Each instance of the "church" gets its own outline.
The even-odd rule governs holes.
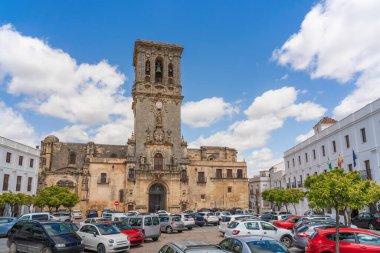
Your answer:
[[[213,208],[229,209],[234,207],[248,208],[249,199],[246,161],[237,161],[237,150],[227,147],[203,146],[198,149],[189,149],[181,133],[181,106],[183,101],[181,79],[181,57],[183,49],[180,45],[141,40],[137,40],[135,44],[133,62],[135,73],[135,81],[132,89],[134,121],[134,130],[125,145],[110,145],[91,142],[85,143],[74,143],[60,142],[56,136],[48,135],[41,143],[41,154],[38,183],[38,189],[53,185],[67,187],[78,194],[80,201],[76,208],[83,211],[91,209],[101,210],[109,208],[121,211],[136,210],[142,212],[152,212],[162,209],[172,213],[183,211],[188,209]]]

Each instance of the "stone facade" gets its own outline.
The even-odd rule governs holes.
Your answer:
[[[135,44],[133,64],[135,68],[135,82],[132,90],[134,119],[134,130],[126,145],[103,145],[90,142],[86,144],[60,142],[56,136],[48,136],[42,142],[39,176],[39,188],[57,184],[66,186],[78,193],[81,199],[78,208],[83,210],[92,209],[115,208],[113,202],[117,199],[121,204],[116,208],[122,211],[126,210],[153,211],[160,209],[165,209],[171,212],[177,212],[187,209],[198,209],[204,207],[230,208],[235,207],[248,208],[248,185],[246,163],[237,161],[237,150],[225,147],[202,147],[198,149],[189,149],[181,134],[181,105],[183,100],[180,73],[182,47],[177,45],[138,40]]]

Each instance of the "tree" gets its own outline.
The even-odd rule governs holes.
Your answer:
[[[68,188],[57,186],[53,186],[47,187],[41,190],[37,195],[35,199],[35,205],[36,205],[42,209],[46,206],[48,207],[49,211],[50,213],[54,207],[55,208],[57,212],[58,210],[61,205],[70,209],[74,206],[79,202],[79,198],[77,194],[73,193],[70,192]]]
[[[358,171],[353,171],[345,173],[343,169],[336,169],[329,172],[322,173],[318,175],[313,175],[308,177],[305,182],[305,187],[308,188],[307,196],[309,200],[309,205],[320,209],[329,208],[333,208],[336,213],[336,241],[335,252],[339,253],[339,210],[345,210],[348,208],[362,208],[365,206],[378,200],[380,195],[379,187],[374,181],[361,180],[361,177]]]
[[[293,205],[295,212],[295,214],[297,214],[296,205],[297,204],[302,200],[305,198],[305,193],[302,191],[298,189],[285,189],[284,192],[284,196],[283,201],[285,202]]]
[[[19,193],[15,194],[10,192],[6,192],[2,194],[2,198],[4,203],[9,205],[10,207],[10,215],[13,216],[14,214],[14,207],[17,205],[22,205],[23,203],[25,194]]]
[[[69,209],[69,210],[71,214],[71,209],[78,203],[79,203],[80,200],[78,195],[74,193],[69,192],[64,194],[61,200],[62,200],[62,204],[64,207]]]

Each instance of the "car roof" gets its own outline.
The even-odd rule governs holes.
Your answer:
[[[181,242],[169,243],[168,244],[168,245],[172,245],[176,247],[185,252],[205,252],[204,250],[208,249],[207,250],[207,252],[224,252],[219,247],[219,246],[202,242],[186,241],[179,241]]]
[[[272,241],[276,241],[276,240],[270,237],[266,236],[258,236],[246,235],[243,235],[239,236],[235,236],[232,238],[238,239],[244,242],[256,241],[265,240]]]
[[[339,228],[339,232],[346,232],[361,233],[365,233],[374,235],[379,236],[379,234],[378,234],[366,229],[352,228]],[[334,233],[336,232],[336,228],[327,228],[329,229],[324,229],[318,230],[318,233],[328,234],[329,233]]]

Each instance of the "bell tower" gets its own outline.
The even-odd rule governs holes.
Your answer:
[[[180,45],[138,40],[135,43],[133,63],[135,71],[135,79],[132,91],[133,102],[132,107],[134,114],[134,135],[128,140],[128,155],[136,157],[136,169],[145,170],[179,170],[180,166],[180,161],[186,157],[186,144],[181,137],[181,104],[183,99],[181,87],[181,56],[183,49]]]

